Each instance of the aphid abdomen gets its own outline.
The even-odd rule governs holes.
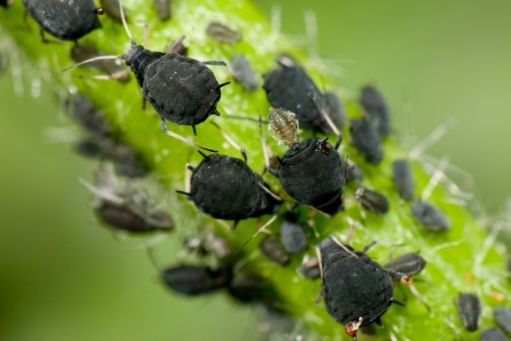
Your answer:
[[[183,265],[178,265],[178,266],[167,268],[162,272],[161,277],[165,284],[171,289],[179,293],[186,295],[196,295],[208,293],[226,286],[230,279],[230,275],[228,272],[220,270],[215,270],[205,266]]]
[[[219,85],[211,70],[196,60],[175,54],[169,54],[148,65],[145,75],[143,89],[144,95],[157,111],[166,119],[180,125],[196,125],[206,120],[208,116],[216,110],[215,106],[220,98]]]
[[[23,0],[27,10],[43,29],[59,39],[66,40],[77,40],[93,30],[102,26],[97,17],[96,6],[92,0],[65,0],[57,2],[53,0]]]

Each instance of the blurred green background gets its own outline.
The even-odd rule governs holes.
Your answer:
[[[94,165],[74,155],[68,146],[50,143],[45,133],[47,128],[62,125],[64,119],[54,103],[52,93],[44,88],[40,97],[16,96],[8,73],[0,74],[0,194],[0,340],[176,340],[257,340],[256,314],[251,309],[237,306],[220,295],[196,299],[184,299],[167,292],[159,286],[155,272],[144,254],[117,240],[105,229],[96,226],[89,207],[89,194],[78,182],[79,178],[90,179]],[[511,165],[511,155],[506,137],[511,121],[511,45],[509,41],[511,34],[511,2],[494,0],[453,1],[325,1],[281,0],[283,31],[296,37],[305,35],[304,14],[308,9],[316,12],[319,32],[318,46],[321,56],[334,61],[344,70],[338,84],[355,97],[359,87],[366,82],[374,82],[385,94],[392,110],[395,131],[409,146],[424,137],[441,124],[453,118],[457,123],[447,135],[428,152],[437,158],[448,156],[450,161],[473,176],[475,192],[486,213],[493,215],[499,212],[510,192],[511,184],[507,178]],[[270,14],[274,1],[256,0],[262,10]]]

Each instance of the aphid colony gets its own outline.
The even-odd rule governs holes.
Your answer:
[[[166,121],[195,128],[211,115],[220,115],[216,107],[221,98],[221,88],[231,82],[219,83],[208,65],[226,65],[216,61],[199,61],[189,56],[182,37],[173,44],[168,53],[151,51],[135,43],[127,26],[122,5],[116,0],[103,0],[102,5],[108,16],[124,25],[132,46],[120,57],[130,69],[136,79],[144,97],[159,114],[163,131],[169,135],[213,153],[200,153],[203,157],[199,165],[187,167],[192,172],[187,193],[182,191],[198,210],[216,219],[237,221],[278,213],[283,201],[259,175],[248,166],[246,153],[242,150],[243,159],[217,153],[168,130]],[[281,157],[271,158],[262,137],[267,171],[278,179],[283,189],[294,202],[331,216],[343,211],[343,193],[347,182],[357,182],[355,197],[363,209],[384,216],[389,211],[389,201],[381,192],[358,185],[363,179],[361,167],[340,156],[339,149],[343,138],[339,130],[346,121],[343,104],[334,92],[321,92],[302,66],[291,56],[283,54],[276,58],[277,66],[263,76],[263,88],[271,105],[268,123],[271,133],[289,148]],[[318,244],[316,257],[306,253],[309,246],[306,230],[295,212],[288,211],[283,217],[279,235],[266,236],[259,244],[260,253],[280,266],[288,266],[296,255],[304,258],[299,271],[307,279],[321,279],[321,293],[328,313],[343,326],[347,334],[355,338],[358,330],[375,322],[379,324],[383,315],[395,301],[392,282],[411,283],[411,277],[422,272],[427,262],[417,253],[404,254],[383,266],[365,254],[369,248],[359,251],[330,237]],[[160,269],[162,281],[172,290],[187,295],[205,294],[224,288],[235,298],[244,302],[260,301],[271,302],[274,294],[265,280],[255,275],[236,273],[232,249],[201,246],[200,241],[187,244],[200,255],[209,254],[213,248],[222,261],[218,267],[183,264]],[[133,233],[164,232],[172,229],[174,223],[166,212],[151,209],[145,200],[135,200],[132,192],[119,190],[105,173],[100,173],[95,189],[96,199],[94,209],[98,219],[116,229]],[[120,175],[135,177],[147,173],[144,165],[133,151],[119,142],[100,111],[82,96],[71,100],[75,117],[91,136],[75,146],[83,154],[113,161]],[[101,26],[97,16],[104,11],[96,7],[92,0],[69,0],[56,3],[50,0],[23,0],[27,10],[44,31],[59,39],[75,41]],[[383,159],[382,139],[391,132],[389,111],[383,97],[373,85],[362,88],[360,103],[365,113],[364,117],[351,120],[349,126],[351,142],[368,163],[377,166]],[[75,44],[71,52],[72,58],[81,65],[93,66],[113,79],[129,82],[129,75],[111,57],[103,56],[92,46]],[[416,200],[410,206],[413,217],[428,230],[436,232],[447,230],[451,222],[438,208],[423,200]],[[399,159],[392,164],[392,179],[403,201],[410,202],[415,196],[413,172],[407,160]],[[246,56],[233,54],[229,67],[234,80],[248,91],[256,91],[261,85]],[[467,331],[478,330],[481,309],[479,298],[473,294],[460,294],[457,303],[461,323]],[[237,44],[243,37],[239,32],[217,21],[208,25],[205,33],[222,44]],[[503,308],[495,311],[496,324],[506,332],[511,333],[511,313]],[[332,146],[326,137],[300,138],[300,127],[322,134],[336,133],[338,141]],[[163,21],[171,17],[169,1],[155,0],[154,5]],[[480,337],[486,340],[498,339],[499,330],[486,330]]]

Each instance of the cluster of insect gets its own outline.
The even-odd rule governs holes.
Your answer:
[[[363,177],[361,168],[341,156],[339,151],[342,141],[341,129],[346,120],[342,103],[334,92],[321,92],[305,70],[290,54],[277,55],[275,68],[264,74],[262,87],[271,106],[268,119],[258,121],[265,158],[265,170],[279,180],[283,189],[296,204],[281,216],[280,236],[269,235],[260,242],[260,253],[282,266],[289,266],[292,255],[303,255],[303,261],[299,271],[307,279],[321,279],[321,293],[328,313],[343,326],[347,334],[355,339],[359,329],[377,323],[395,300],[393,287],[396,282],[412,285],[412,277],[421,273],[427,262],[417,253],[406,253],[382,266],[367,255],[370,245],[362,250],[356,250],[332,237],[326,238],[315,247],[316,255],[305,254],[309,247],[303,223],[294,211],[299,204],[331,217],[343,210],[343,192],[347,182],[356,183],[355,198],[364,209],[378,215],[385,215],[389,209],[389,201],[382,193],[361,185]],[[199,210],[213,218],[237,222],[270,214],[277,214],[284,202],[263,179],[264,174],[258,174],[247,165],[247,154],[240,148],[242,159],[221,154],[167,129],[167,121],[192,127],[193,131],[211,115],[219,115],[217,104],[221,98],[221,89],[231,82],[218,82],[209,65],[227,65],[217,61],[200,61],[190,57],[181,37],[164,52],[150,51],[134,41],[128,28],[122,5],[116,0],[102,0],[100,9],[90,0],[23,0],[27,11],[40,26],[43,38],[45,32],[61,40],[76,41],[101,26],[97,16],[105,12],[114,20],[123,24],[131,41],[130,49],[116,59],[122,59],[131,70],[131,74],[110,56],[103,56],[93,46],[75,43],[70,56],[80,65],[92,67],[121,82],[127,82],[134,76],[146,101],[158,112],[163,132],[199,149],[204,159],[196,166],[188,166],[191,173],[187,190],[181,191]],[[260,301],[271,304],[275,294],[262,278],[237,272],[236,255],[221,238],[209,234],[186,241],[186,248],[200,256],[214,254],[222,260],[217,267],[185,264],[160,269],[163,282],[170,288],[185,295],[197,295],[225,289],[234,297],[244,302]],[[149,210],[147,201],[120,187],[106,172],[100,172],[97,178],[95,211],[99,219],[114,228],[137,234],[173,230],[173,221],[166,212]],[[102,112],[84,97],[74,97],[71,103],[72,111],[89,135],[75,146],[82,154],[111,161],[119,175],[133,178],[143,176],[149,170],[136,153],[116,139]],[[383,160],[382,140],[391,132],[388,106],[376,87],[368,85],[361,90],[360,104],[365,112],[365,117],[351,120],[349,128],[352,143],[369,164],[378,164]],[[450,221],[442,211],[427,201],[415,199],[413,170],[405,158],[392,163],[392,179],[402,200],[410,203],[411,214],[426,230],[436,233],[450,229]],[[234,80],[250,92],[259,89],[260,83],[248,59],[242,55],[233,55],[229,65]],[[457,304],[462,325],[469,331],[477,330],[481,311],[481,304],[476,294],[464,293],[459,295]],[[217,21],[208,25],[205,33],[222,43],[234,44],[242,39],[242,34]],[[273,157],[267,147],[261,127],[266,123],[273,135],[289,147],[282,156]],[[511,314],[508,308],[494,309],[499,328],[511,333]],[[338,138],[333,145],[325,138],[312,137],[301,140],[299,127],[324,135],[334,133]],[[155,8],[163,21],[171,17],[169,1],[154,0]],[[489,329],[480,336],[485,340],[507,339],[499,329]],[[275,216],[256,233],[262,232]],[[6,7],[9,1],[3,0],[0,5]],[[228,141],[233,140],[220,128]]]

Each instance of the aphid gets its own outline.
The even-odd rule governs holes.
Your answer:
[[[249,60],[245,56],[237,54],[235,54],[231,57],[230,66],[231,72],[234,79],[242,85],[246,90],[251,92],[256,90],[259,86],[259,82]]]
[[[192,174],[190,184],[190,193],[178,192],[188,196],[199,210],[217,219],[234,220],[235,222],[252,217],[257,217],[275,212],[280,203],[271,193],[269,187],[258,174],[254,173],[243,160],[225,155],[213,154],[207,156],[203,154],[204,159],[196,168],[190,167]]]
[[[331,129],[327,126],[324,118],[320,110],[328,111],[326,100],[312,80],[298,63],[289,56],[283,55],[277,59],[278,67],[274,70],[263,75],[264,81],[263,88],[272,107],[284,109],[295,113],[299,122],[302,127],[309,128],[322,133],[330,133]]]
[[[389,209],[389,203],[386,197],[382,194],[378,192],[368,189],[364,187],[358,187],[355,194],[356,199],[360,202],[363,207],[375,213],[382,215],[387,213]]]
[[[362,88],[361,93],[360,103],[368,115],[370,119],[376,126],[379,133],[383,136],[387,135],[390,131],[390,124],[389,111],[384,99],[380,92],[372,85],[367,85]]]
[[[123,63],[119,60],[98,60],[86,65],[108,74],[109,75],[102,78],[116,80],[122,82],[126,82],[130,80],[130,72]],[[80,63],[96,57],[101,56],[101,55],[94,46],[89,45],[85,44],[80,44],[76,43],[78,44],[74,44],[70,51],[70,56],[76,63]]]
[[[463,326],[467,331],[471,332],[476,331],[479,327],[479,321],[481,314],[481,303],[479,298],[477,295],[470,293],[459,293],[457,303],[458,314]]]
[[[213,269],[207,266],[188,265],[184,264],[165,268],[161,273],[161,278],[167,287],[178,293],[189,296],[193,296],[210,293],[226,286],[230,280],[231,276],[230,271],[223,268],[217,269]]]
[[[280,235],[282,243],[286,251],[290,253],[296,253],[304,251],[307,245],[305,233],[301,225],[298,224],[294,215],[288,214],[284,217],[284,220],[280,228]]]
[[[269,123],[277,136],[290,146],[289,150],[285,153],[283,157],[278,159],[279,163],[278,169],[272,169],[266,164],[269,172],[278,177],[285,191],[300,203],[310,206],[327,214],[332,215],[342,209],[342,201],[341,197],[344,185],[344,167],[343,162],[337,150],[342,140],[340,134],[334,148],[326,139],[311,138],[298,142],[298,122],[292,119],[292,115],[287,111],[279,109],[270,109]]]
[[[510,334],[511,334],[511,308],[507,307],[495,307],[493,310],[493,314],[495,322],[499,328],[501,328],[505,333]]]
[[[414,184],[413,173],[410,165],[407,160],[402,159],[398,159],[393,162],[392,167],[392,178],[395,185],[401,198],[408,201],[413,199],[414,195]]]
[[[395,259],[387,263],[384,267],[386,269],[392,271],[391,275],[392,277],[392,273],[399,273],[407,275],[409,277],[416,275],[422,272],[427,263],[428,262],[417,253],[408,253],[402,255]]]
[[[362,119],[353,119],[350,123],[350,132],[353,143],[358,150],[360,152],[364,155],[367,161],[374,164],[377,164],[383,160],[383,152],[381,148],[381,139],[379,134],[374,125],[366,118]]]
[[[76,41],[95,29],[101,27],[97,15],[103,12],[101,8],[97,8],[92,0],[62,0],[58,1],[52,0],[22,0],[28,12],[37,22],[43,30],[62,40],[67,40]]]
[[[169,0],[153,0],[153,4],[158,15],[160,19],[160,20],[165,21],[171,18],[172,11],[171,8],[171,1]]]
[[[108,123],[105,118],[105,114],[101,110],[97,109],[91,101],[87,98],[83,96],[79,95],[70,99],[70,108],[74,118],[79,122],[81,126],[91,133],[98,136],[108,136],[112,134],[112,129]]]
[[[494,327],[483,330],[480,335],[480,341],[509,341],[509,338],[500,330],[496,328],[495,329]]]
[[[105,14],[114,20],[118,22],[122,22],[120,8],[119,0],[100,0],[101,8],[104,10]]]
[[[220,88],[230,83],[228,82],[219,85],[213,73],[205,64],[226,65],[221,62],[200,62],[195,59],[171,53],[154,52],[146,49],[134,41],[126,23],[122,7],[120,7],[121,14],[126,32],[131,41],[131,46],[127,52],[120,57],[108,56],[96,57],[73,66],[77,66],[103,59],[123,59],[133,72],[142,91],[144,97],[160,115],[162,129],[166,134],[189,144],[202,148],[190,140],[167,130],[165,119],[180,125],[190,125],[195,130],[195,126],[204,121],[212,114],[219,115],[216,106],[221,96]]]
[[[237,31],[232,29],[221,23],[217,22],[212,22],[207,25],[206,34],[220,42],[233,44],[239,42],[242,38],[241,33]]]
[[[345,113],[343,105],[340,100],[338,96],[333,92],[328,91],[324,93],[326,104],[327,111],[335,126],[341,129],[344,125],[345,117]],[[323,129],[324,132],[330,132],[327,124]]]
[[[420,200],[413,202],[411,210],[412,214],[418,222],[422,224],[426,229],[433,232],[437,232],[447,230],[450,228],[451,224],[448,218],[438,208],[427,202]]]
[[[322,292],[328,313],[337,321],[343,325],[347,335],[355,338],[358,330],[375,322],[379,322],[381,317],[394,301],[393,294],[392,280],[387,271],[363,252],[354,250],[349,246],[340,244],[330,237],[320,243],[318,250],[322,272]]]
[[[320,278],[321,274],[319,263],[319,261],[317,257],[307,255],[302,259],[302,264],[299,270],[302,275],[307,278],[312,280]]]
[[[284,266],[288,264],[290,260],[285,250],[278,240],[271,236],[266,236],[261,242],[259,246],[262,253],[264,255],[269,259],[279,264],[280,265]]]

